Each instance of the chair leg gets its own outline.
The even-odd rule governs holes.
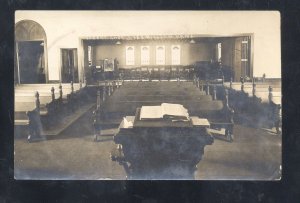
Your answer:
[[[226,127],[225,131],[225,135],[227,139],[229,142],[233,142],[234,138],[233,134],[233,130],[232,127],[228,127],[230,126]]]

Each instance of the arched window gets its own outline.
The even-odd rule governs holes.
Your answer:
[[[149,65],[150,63],[150,57],[149,46],[141,46],[141,65]]]
[[[134,47],[132,46],[127,46],[126,49],[126,65],[134,65],[135,58],[134,57]]]
[[[165,65],[165,46],[156,46],[156,64],[159,65]]]
[[[181,56],[180,50],[180,46],[178,45],[172,45],[172,65],[180,65],[180,54]]]

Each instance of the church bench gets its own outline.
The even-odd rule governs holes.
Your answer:
[[[171,88],[167,88],[155,87],[153,88],[122,88],[122,92],[131,92],[142,91],[146,92],[145,91],[150,93],[153,92],[169,92],[176,93],[176,92],[178,93],[183,92],[184,94],[185,90],[187,92],[196,92],[200,90],[196,88],[192,89],[193,88],[184,88],[180,87],[176,88],[177,87]]]
[[[269,85],[270,87],[270,85],[275,88],[280,88],[281,86],[281,84],[279,83],[275,84],[265,83],[256,83],[254,82],[255,83],[257,87],[268,88]],[[231,82],[233,84],[231,84],[233,88],[236,87],[241,87],[241,82]],[[244,87],[252,87],[253,83],[253,82],[244,82]],[[226,84],[225,82],[226,86],[229,86],[230,84],[230,82],[226,82]]]
[[[15,94],[23,95],[27,96],[25,95],[34,95],[37,90],[40,94],[40,95],[44,95],[51,94],[51,91],[52,87],[48,89],[38,88],[34,90],[32,88],[31,90],[27,89],[17,89],[15,90]],[[70,94],[72,91],[72,89],[70,88],[62,88],[63,95],[64,94]],[[55,94],[59,94],[60,89],[58,88],[54,88]],[[73,93],[75,93],[81,89],[76,89],[78,90],[73,90]]]
[[[254,96],[255,97],[261,99],[261,102],[266,103],[270,102],[269,101],[269,93],[267,92],[256,92]],[[282,96],[281,97],[281,92],[273,92],[273,97],[272,101],[276,104],[281,104]],[[248,95],[248,97],[253,98],[253,93],[251,92],[246,92]]]
[[[52,94],[51,89],[47,90],[42,90],[38,89],[38,90],[19,90],[15,91],[15,95],[18,96],[23,96],[34,95],[36,91],[38,91],[39,92],[41,96],[45,96],[50,95]],[[63,96],[71,93],[72,92],[71,89],[63,89],[62,88]],[[58,97],[60,93],[59,90],[60,89],[55,89],[54,93],[56,97]],[[78,91],[73,91],[73,93],[75,93],[80,90],[76,90]]]
[[[25,109],[19,108],[18,110],[14,112],[14,125],[17,126],[28,126],[30,122],[30,119],[28,115],[29,114],[32,112],[36,111],[36,109],[35,108],[29,111]],[[46,130],[48,125],[49,126],[53,124],[53,123],[52,120],[48,119],[50,118],[48,110],[45,108],[41,108],[39,112],[40,121],[43,125],[43,126]],[[54,122],[56,120],[59,118],[55,118]]]
[[[57,116],[55,119],[49,119],[51,118],[49,114],[48,108],[44,104],[40,104],[39,101],[38,93],[37,92],[36,101],[34,102],[15,102],[14,120],[15,130],[20,134],[28,133],[28,141],[32,140],[32,135],[33,137],[37,136],[40,137],[42,131],[47,129],[53,122],[57,120]]]
[[[264,95],[268,95],[269,91],[268,88],[254,88],[256,89],[255,92],[258,97],[258,94]],[[274,91],[274,87],[272,91],[274,96],[280,96],[282,95],[281,90],[282,89],[275,89]],[[253,88],[252,87],[250,88],[245,88],[244,91],[245,92],[249,94],[253,94],[252,93]]]
[[[200,89],[195,86],[182,86],[176,82],[174,85],[170,86],[161,85],[151,86],[153,87],[142,86],[130,87],[122,86],[122,90],[132,91],[141,90],[153,91],[153,90],[170,91],[182,91],[186,90],[193,91],[198,90]]]
[[[19,99],[19,97],[34,96],[36,91],[38,91],[41,97],[46,96],[54,96],[54,98],[58,98],[60,97],[65,100],[68,96],[68,95],[72,93],[76,93],[80,91],[81,84],[79,85],[74,85],[72,81],[71,84],[65,85],[67,84],[61,85],[63,84],[43,84],[39,86],[35,84],[20,85],[15,87],[15,99]]]
[[[39,138],[45,134],[56,134],[66,127],[66,126],[60,124],[70,123],[73,118],[69,118],[70,112],[72,112],[75,104],[71,101],[75,99],[80,99],[80,97],[84,97],[85,95],[86,88],[82,88],[75,93],[73,92],[67,95],[67,100],[62,99],[61,95],[56,100],[53,96],[56,94],[52,94],[51,97],[47,96],[42,96],[40,97],[37,91],[34,99],[31,95],[27,97],[26,96],[20,97],[16,97],[19,99],[15,101],[15,128],[19,129],[18,126],[25,126],[28,131],[28,142],[37,137]],[[53,129],[53,126],[59,126],[59,129]],[[41,100],[46,103],[40,103]],[[77,98],[72,98],[76,96]],[[31,102],[30,99],[33,99]],[[68,110],[71,109],[72,111]]]
[[[49,93],[42,92],[41,95],[39,92],[39,99],[40,105],[43,105],[47,107],[47,109],[52,109],[49,111],[52,111],[59,108],[62,109],[62,107],[70,102],[68,95],[62,95],[62,98],[60,94],[61,93],[56,93],[52,94],[51,92]],[[28,106],[31,102],[31,106],[35,107],[36,96],[31,93],[16,93],[15,96],[15,110],[17,110],[18,106],[21,106],[16,104],[20,103],[28,103]],[[31,110],[33,109],[29,109],[27,110]]]
[[[56,89],[59,89],[60,85],[55,84],[47,85],[42,84],[39,86],[32,86],[26,85],[28,86],[19,85],[15,87],[15,90],[25,90],[23,91],[29,90],[33,91],[40,90],[40,91],[45,90],[50,90],[52,87]],[[62,86],[61,84],[62,88],[63,89],[71,89],[71,88],[70,84]],[[80,89],[79,86],[75,86],[73,85],[74,90],[79,89]]]
[[[143,82],[138,81],[134,82],[134,81],[132,82],[123,82],[123,86],[126,87],[151,87],[164,85],[166,87],[174,87],[177,83],[177,81],[172,82],[166,81],[150,81],[152,82],[147,81],[143,81]],[[187,86],[192,87],[194,85],[193,82],[181,81],[181,84],[180,84],[183,88],[183,86]]]
[[[15,102],[34,102],[35,100],[35,96],[29,95],[31,96],[15,95]],[[45,104],[51,102],[52,98],[52,96],[51,95],[47,96],[49,95],[45,96],[40,96],[40,102],[41,104]]]
[[[240,83],[244,83],[245,87],[246,85],[250,85],[254,83],[258,85],[259,86],[263,86],[268,87],[270,85],[276,87],[281,87],[281,79],[271,80],[269,79],[263,82],[259,81],[258,82],[255,78],[251,78],[253,79],[247,81],[245,78],[241,77],[240,76],[240,80],[237,82],[233,82],[232,77],[230,80],[233,86],[236,85],[240,85]],[[225,83],[228,84],[228,82]]]
[[[258,97],[258,94],[262,94],[263,95],[264,93],[268,94],[268,90],[269,86],[267,87],[257,87],[256,85],[256,92]],[[273,88],[273,92],[274,96],[281,96],[281,88],[279,87],[277,88]],[[244,87],[243,91],[247,93],[252,94],[253,87],[251,86],[252,87],[248,86],[250,87]],[[231,88],[238,91],[241,91],[241,87],[237,88]]]
[[[123,89],[121,90],[117,90],[113,93],[116,95],[154,95],[164,95],[168,96],[175,95],[184,95],[182,96],[191,95],[205,95],[206,93],[202,91],[195,89],[197,90],[191,90],[193,91],[186,89],[188,90],[165,90],[161,89],[145,90],[141,89],[137,90],[129,90]]]
[[[28,115],[27,117],[26,112],[34,111],[36,109],[35,107],[35,103],[20,103],[15,105],[15,109],[14,116],[15,120],[28,120]],[[40,115],[42,116],[46,116],[48,115],[48,111],[46,107],[42,105],[41,106],[40,111]]]
[[[64,87],[60,84],[56,90],[54,87],[51,87],[50,91],[48,91],[42,90],[40,94],[40,91],[39,94],[41,99],[41,103],[44,99],[44,97],[49,97],[49,94],[50,95],[52,99],[52,103],[56,103],[58,105],[65,106],[64,109],[74,110],[75,107],[83,103],[86,97],[86,87],[82,87],[77,85],[77,89],[76,87],[75,89],[72,81],[70,86],[70,83],[69,85]],[[14,98],[18,99],[21,97],[26,97],[30,95],[32,95],[32,93],[28,92],[23,92],[19,89],[20,92],[15,93],[16,97]],[[30,98],[26,99],[29,100],[29,99]]]
[[[187,96],[178,95],[174,96],[174,95],[169,96],[161,95],[132,95],[118,96],[114,95],[108,99],[108,102],[116,100],[121,101],[160,101],[164,102],[169,101],[175,102],[173,101],[181,101],[200,100],[204,100],[208,101],[212,100],[212,99],[211,95],[201,95],[197,96],[193,95]]]
[[[196,87],[190,86],[181,86],[180,84],[176,83],[175,83],[171,86],[167,86],[162,84],[162,85],[147,86],[145,85],[129,86],[123,86],[122,89],[134,90],[138,89],[142,89],[151,90],[157,88],[158,88],[166,90],[181,90],[181,89],[183,90],[188,88],[192,88],[196,89]],[[163,85],[163,88],[162,87]]]
[[[185,101],[181,102],[175,101],[173,102],[182,104],[186,108],[187,108],[191,116],[198,116],[203,118],[207,118],[211,123],[211,128],[225,128],[225,134],[228,139],[232,141],[233,137],[232,135],[233,131],[233,115],[234,111],[228,106],[228,94],[225,96],[226,100],[224,101],[217,100],[211,101]],[[118,101],[112,102],[104,102],[103,105],[100,101],[100,94],[97,100],[97,109],[93,112],[94,118],[94,124],[95,132],[98,132],[103,127],[107,125],[118,125],[121,121],[124,116],[131,116],[135,115],[136,109],[145,106],[154,106],[161,105],[162,101],[136,101],[128,102],[130,101],[122,102]],[[95,134],[96,138],[98,136]]]
[[[252,81],[252,83],[245,83],[243,78],[241,78],[241,81],[238,85],[237,83],[233,84],[232,81],[227,86],[230,90],[234,90],[237,92],[241,91],[240,92],[241,95],[248,96],[254,98],[251,100],[256,100],[254,99],[259,98],[264,102],[268,102],[270,93],[271,92],[273,99],[274,97],[273,102],[278,103],[276,104],[281,104],[281,99],[282,95],[281,90],[281,83],[279,82],[275,83],[275,86],[271,85],[267,83],[255,83],[255,80]]]
[[[123,98],[129,96],[129,97],[131,96],[140,95],[141,97],[145,96],[150,97],[183,97],[190,98],[199,97],[203,97],[207,94],[200,92],[192,93],[188,93],[182,94],[175,92],[177,93],[168,93],[156,92],[148,93],[148,94],[145,92],[131,92],[127,94],[121,94],[115,93],[111,94],[116,98]]]
[[[161,105],[161,103],[167,103],[164,101],[158,100],[154,101],[156,100],[139,101],[134,100],[132,101],[122,101],[108,102],[104,102],[102,105],[104,109],[104,112],[111,113],[119,113],[119,111],[122,115],[125,114],[129,114],[129,112],[131,116],[135,111],[137,107],[138,108],[144,105],[145,106],[152,106]],[[184,105],[186,108],[191,109],[195,107],[199,108],[200,105],[200,107],[206,103],[215,102],[209,99],[204,99],[206,100],[184,100],[180,101],[174,100],[173,101],[168,103],[176,103]]]
[[[54,93],[54,88],[52,87],[49,92],[49,89],[47,92],[42,90],[41,93],[37,92],[33,93],[31,89],[30,91],[24,90],[19,90],[19,92],[15,93],[15,111],[20,111],[18,112],[25,111],[23,112],[29,111],[33,111],[36,107],[38,101],[40,112],[45,111],[49,114],[53,113],[53,112],[58,110],[62,111],[65,105],[69,103],[71,103],[72,97],[80,92],[79,90],[75,92],[73,89],[73,84],[71,81],[71,91],[67,94],[63,94],[63,89],[61,85],[59,85],[59,92]],[[30,85],[25,86],[29,88]],[[73,105],[75,104],[71,104],[71,106]],[[47,110],[42,110],[45,109]]]
[[[66,87],[70,87],[70,83],[46,83],[44,84],[26,84],[16,85],[16,89],[31,89],[36,87],[38,89],[43,88],[47,89],[51,89],[52,87],[59,88],[60,84],[63,88]],[[82,84],[78,83],[73,83],[74,90],[75,89],[79,89]]]
[[[188,108],[190,116],[196,116],[208,119],[210,123],[210,128],[215,129],[219,129],[224,128],[225,130],[225,135],[229,141],[233,141],[233,137],[234,117],[234,111],[233,109],[229,107],[228,98],[228,94],[226,90],[225,93],[225,101],[217,100],[215,100],[211,102],[206,103],[205,105],[189,104]]]
[[[238,119],[241,123],[257,127],[273,128],[274,126],[279,134],[279,129],[281,122],[281,92],[273,92],[273,89],[270,85],[265,92],[257,92],[255,82],[252,87],[252,93],[246,93],[242,82],[241,90],[236,90],[229,87],[230,99],[229,103],[232,105],[236,112],[235,116],[238,116]]]
[[[144,106],[152,106],[161,105],[162,101],[129,101],[121,102],[123,101],[119,101],[115,102],[111,102],[102,104],[103,112],[105,114],[113,114],[118,115],[119,113],[121,118],[124,115],[134,115],[136,108],[138,108]],[[209,111],[213,109],[217,108],[220,102],[222,103],[222,101],[217,100],[215,101],[185,101],[177,102],[175,103],[181,104],[186,108],[190,110],[191,111],[195,112],[199,111],[199,112],[207,110]],[[110,117],[107,115],[103,115],[105,118],[105,116]]]
[[[20,112],[25,111],[23,112],[30,111],[31,111],[35,109],[36,107],[36,103],[34,102],[25,102],[19,101],[21,102],[17,102],[13,103],[16,105],[14,106],[15,112]],[[46,104],[40,104],[40,107],[41,109],[46,108]]]
[[[19,98],[19,100],[15,100],[14,104],[15,120],[16,124],[14,125],[24,125],[21,123],[25,123],[29,121],[31,119],[27,116],[32,112],[36,112],[35,114],[39,113],[39,116],[45,125],[54,123],[53,122],[53,121],[58,120],[60,114],[57,114],[58,111],[62,112],[62,108],[58,108],[58,100],[52,100],[52,98],[50,97],[46,97],[47,101],[43,101],[45,103],[41,103],[40,100],[41,99],[43,100],[43,97],[39,97],[38,91],[35,96],[35,98],[30,97],[28,98],[33,99],[30,101],[27,97]]]
[[[55,111],[56,113],[59,109],[62,113],[63,111],[63,109],[59,107],[59,101],[54,100],[56,101],[49,100],[47,103],[40,103],[40,112],[43,114],[55,115]],[[14,111],[17,112],[22,112],[31,111],[35,109],[36,107],[36,102],[30,101],[15,101],[14,106]]]

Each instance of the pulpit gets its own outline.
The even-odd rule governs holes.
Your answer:
[[[198,117],[191,117],[186,121],[168,119],[148,120],[141,120],[140,115],[141,109],[137,107],[136,115],[124,117],[114,137],[114,141],[118,146],[111,154],[112,160],[118,162],[123,165],[129,179],[194,179],[194,173],[204,153],[204,146],[213,144],[213,138],[207,130],[210,124],[207,119],[202,119]]]

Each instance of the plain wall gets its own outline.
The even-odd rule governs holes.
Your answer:
[[[59,80],[61,64],[60,57],[60,48],[78,48],[78,62],[81,74],[84,64],[84,57],[82,44],[80,38],[100,36],[126,36],[149,35],[189,35],[218,36],[233,36],[252,33],[254,38],[253,51],[253,70],[254,76],[261,76],[265,72],[267,77],[280,78],[281,74],[280,13],[276,11],[16,11],[15,18],[16,23],[22,20],[32,20],[40,24],[45,30],[47,37],[48,63],[48,70],[49,80]]]

